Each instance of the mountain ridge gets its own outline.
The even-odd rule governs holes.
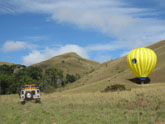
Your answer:
[[[65,53],[61,55],[56,56],[44,61],[42,61],[42,62],[31,65],[32,66],[38,66],[42,68],[42,69],[46,69],[51,67],[55,67],[55,68],[63,70],[64,74],[68,74],[67,73],[71,74],[75,74],[77,73],[81,75],[79,76],[83,76],[89,73],[90,73],[96,69],[100,64],[97,62],[91,60],[85,59],[81,57],[77,54],[73,52],[68,52],[70,53]]]

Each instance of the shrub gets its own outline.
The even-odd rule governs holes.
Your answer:
[[[66,81],[67,83],[71,83],[75,81],[76,81],[76,76],[69,74],[67,74],[66,77]]]
[[[121,91],[126,90],[125,85],[117,84],[113,84],[115,85],[107,86],[104,90],[104,92],[113,91]]]

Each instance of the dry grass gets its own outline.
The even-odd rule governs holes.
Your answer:
[[[132,73],[128,67],[126,60],[126,56],[124,56],[124,57],[101,64],[97,70],[92,73],[89,74],[81,79],[75,84],[70,85],[69,87],[72,88],[78,87],[83,85],[87,85],[91,83],[92,83],[101,82],[99,83],[105,82],[106,78],[109,82],[119,82],[128,83],[132,83],[129,79],[135,78],[135,77]],[[155,83],[159,82],[161,83],[165,82],[165,50],[164,52],[165,46],[165,41],[162,41],[147,47],[149,47],[154,50],[156,53],[158,57],[158,62],[156,67],[149,77],[151,79],[151,83]]]
[[[82,58],[78,55],[76,53],[70,52],[72,53],[68,53],[54,57],[40,63],[35,64],[32,66],[39,66],[43,69],[45,69],[51,67],[55,67],[59,69],[63,70],[64,74],[70,73],[68,74],[74,74],[78,73],[82,76],[81,77],[93,71],[94,71],[99,65],[100,64],[94,61],[89,60]]]
[[[41,94],[41,104],[36,104],[30,102],[22,106],[19,102],[18,95],[8,95],[0,96],[0,123],[4,124],[8,124],[12,123],[17,124],[24,123],[29,124],[33,123],[38,124],[54,124],[52,123],[61,124],[105,124],[109,123],[114,124],[149,124],[149,123],[153,124],[156,122],[165,122],[165,92],[164,87],[165,89],[165,84],[158,83],[156,84],[150,84],[136,87],[129,91],[114,92],[102,93],[99,91],[88,92],[84,91],[79,92],[79,89],[72,91],[73,89],[68,91],[58,92],[50,94]]]

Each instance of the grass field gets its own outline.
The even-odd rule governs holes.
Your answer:
[[[157,43],[150,46],[158,55],[158,63],[155,69],[150,76],[151,82],[150,84],[139,85],[129,80],[135,78],[135,77],[132,73],[128,68],[126,61],[126,56],[121,58],[106,62],[102,64],[80,58],[79,56],[73,53],[66,54],[61,56],[55,57],[48,60],[39,64],[41,67],[46,68],[50,66],[61,67],[65,72],[70,73],[76,73],[78,72],[85,77],[83,77],[79,80],[74,83],[68,85],[63,89],[58,89],[55,93],[47,94],[41,94],[41,104],[38,104],[29,102],[24,105],[20,104],[18,95],[0,95],[0,124],[165,124],[165,76],[165,51],[164,53],[165,45],[165,40]],[[127,90],[123,91],[109,92],[102,92],[106,87],[113,84],[120,84],[125,85]]]
[[[56,92],[51,94],[41,94],[41,104],[29,102],[24,105],[20,104],[18,95],[0,95],[0,124],[154,124],[160,122],[165,122],[165,83],[157,83],[155,84],[137,85],[137,87],[133,87],[130,91],[122,91],[102,93],[102,92],[94,90],[91,92],[82,91],[78,93],[79,89],[72,89],[60,92]]]

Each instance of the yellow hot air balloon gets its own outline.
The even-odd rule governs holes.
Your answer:
[[[146,79],[155,67],[157,62],[157,58],[156,53],[152,50],[148,48],[135,48],[137,49],[133,49],[128,55],[127,58],[127,62],[130,69],[136,76],[136,77],[140,78],[141,81]]]

